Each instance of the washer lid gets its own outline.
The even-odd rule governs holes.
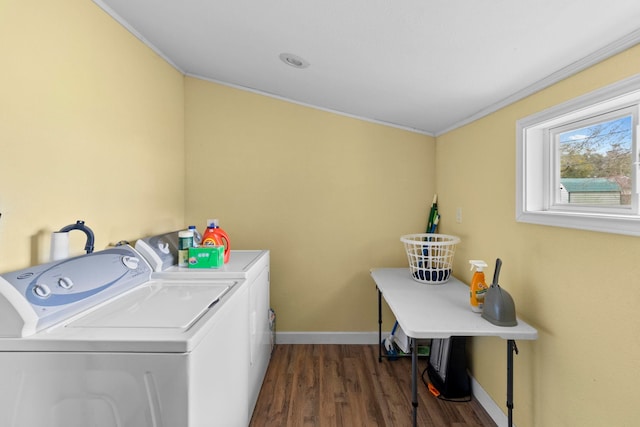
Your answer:
[[[228,292],[231,286],[227,285],[170,283],[164,282],[149,282],[148,284],[138,288],[66,325],[69,328],[171,328],[187,330],[194,324]]]

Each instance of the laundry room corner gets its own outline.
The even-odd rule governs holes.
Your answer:
[[[197,224],[214,216],[231,236],[234,249],[267,248],[272,258],[271,303],[277,314],[278,332],[316,333],[321,332],[371,332],[376,330],[376,291],[367,271],[374,266],[403,266],[407,261],[399,236],[424,228],[435,185],[435,142],[433,137],[351,118],[187,76],[185,87],[185,123],[187,170],[186,219]]]

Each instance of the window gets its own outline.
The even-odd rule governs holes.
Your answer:
[[[640,236],[639,166],[638,121],[640,114],[640,75],[631,78],[517,121],[516,208],[516,221]]]

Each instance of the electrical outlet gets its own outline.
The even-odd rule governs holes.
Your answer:
[[[456,210],[456,222],[458,223],[462,223],[462,208],[460,207],[459,206]]]

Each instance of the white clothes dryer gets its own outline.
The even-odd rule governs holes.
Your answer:
[[[273,347],[272,331],[270,325],[270,252],[266,250],[231,250],[229,262],[219,268],[205,269],[182,267],[178,267],[178,231],[163,234],[140,239],[135,244],[135,249],[145,257],[154,270],[152,277],[165,280],[241,279],[245,281],[242,286],[248,288],[248,329],[247,333],[249,350],[248,417],[252,416],[269,363]]]
[[[247,291],[242,279],[167,280],[151,278],[151,266],[130,246],[120,246],[102,251],[2,274],[0,280],[0,425],[9,427],[174,427],[247,426],[248,345],[241,334],[247,329],[246,308]]]

